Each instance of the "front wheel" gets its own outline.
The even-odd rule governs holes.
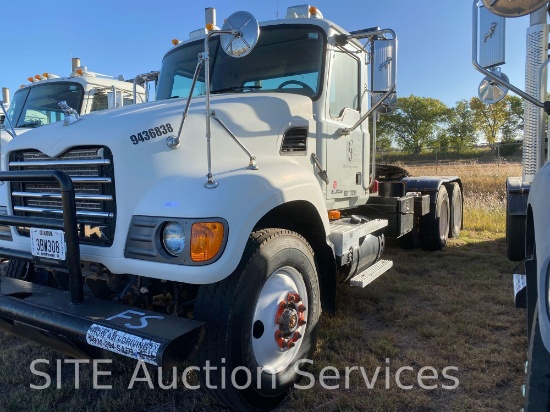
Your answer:
[[[321,310],[317,270],[313,252],[306,240],[296,233],[281,229],[266,229],[251,234],[239,265],[232,275],[220,282],[200,287],[195,307],[195,318],[204,322],[206,331],[203,343],[198,350],[198,359],[202,386],[219,401],[233,409],[241,411],[274,408],[283,400],[287,392],[299,376],[297,362],[302,359],[310,359],[315,348],[317,336],[317,326]],[[208,372],[203,368],[207,365],[211,365]]]
[[[527,380],[525,390],[525,411],[550,411],[550,354],[546,349],[542,340],[540,329],[538,305],[535,308],[529,342],[528,361],[526,366]]]

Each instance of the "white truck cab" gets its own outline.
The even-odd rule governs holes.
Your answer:
[[[391,110],[395,97],[397,38],[392,30],[375,27],[350,33],[322,16],[317,8],[305,5],[289,8],[286,18],[258,24],[251,14],[239,11],[225,20],[222,29],[215,27],[214,9],[207,9],[207,28],[171,48],[163,59],[155,102],[93,113],[75,122],[59,122],[27,132],[24,139],[13,139],[6,148],[6,172],[0,173],[8,199],[8,215],[0,220],[9,230],[9,237],[0,238],[0,255],[12,257],[0,293],[0,318],[9,318],[0,328],[22,336],[12,323],[30,325],[23,336],[38,340],[46,333],[52,345],[78,357],[98,347],[158,365],[187,356],[198,346],[195,362],[247,368],[262,382],[243,391],[233,384],[224,390],[208,389],[217,400],[236,410],[253,410],[276,407],[299,376],[294,365],[314,352],[320,311],[334,312],[337,276],[355,286],[366,286],[391,267],[392,261],[381,259],[386,235],[421,243],[425,249],[441,249],[449,236],[458,236],[462,223],[461,181],[456,177],[381,177],[374,165],[375,137],[369,134],[368,121],[380,109]],[[44,326],[45,314],[59,314],[56,321]],[[70,290],[53,295],[52,283]],[[62,315],[54,306],[64,301]],[[223,378],[214,371],[215,381]]]
[[[18,135],[37,127],[61,121],[66,115],[58,103],[64,101],[80,115],[102,110],[134,104],[134,91],[133,84],[124,80],[123,76],[109,76],[89,71],[86,66],[81,66],[79,58],[72,58],[72,70],[68,77],[63,77],[50,73],[32,76],[28,78],[29,84],[22,85],[14,94],[7,110],[7,118],[4,122],[1,141],[6,142],[11,139],[7,132],[11,131],[10,125]],[[138,103],[146,102],[146,94],[144,88],[139,85],[135,98]]]

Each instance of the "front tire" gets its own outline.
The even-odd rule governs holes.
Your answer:
[[[525,411],[550,411],[550,354],[546,349],[542,340],[538,315],[538,305],[536,305],[529,342],[528,360],[526,374],[527,372],[527,379],[525,391]]]
[[[235,410],[268,410],[277,406],[284,398],[287,392],[298,378],[295,367],[299,359],[310,359],[315,348],[317,336],[317,326],[321,310],[317,269],[313,252],[306,240],[295,232],[281,229],[266,229],[251,234],[239,265],[233,274],[218,283],[200,286],[195,307],[195,318],[205,322],[205,336],[197,355],[198,366],[201,370],[201,386],[220,402]],[[205,365],[217,368],[206,373]],[[250,372],[250,381],[244,368]]]

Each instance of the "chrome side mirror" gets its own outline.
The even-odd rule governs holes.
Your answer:
[[[498,83],[494,80],[488,76],[485,76],[481,82],[478,88],[478,96],[481,101],[487,104],[493,104],[498,102],[506,96],[508,92],[508,88],[503,85]],[[510,83],[508,77],[503,73],[498,70],[492,69],[492,73],[497,76],[506,83]]]
[[[233,14],[225,20],[220,37],[221,46],[225,53],[234,58],[240,58],[249,54],[257,44],[259,36],[259,26],[257,21],[252,14],[244,11],[240,11]]]
[[[497,0],[483,0],[484,5],[493,13],[504,17],[520,17],[531,13],[543,7],[549,0],[515,0],[511,1]]]
[[[373,47],[374,53],[372,57],[372,89],[373,93],[387,93],[396,82],[396,76],[397,40],[394,39],[377,38],[373,40]]]

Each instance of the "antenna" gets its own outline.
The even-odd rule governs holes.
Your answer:
[[[277,3],[276,18],[277,20],[279,16],[279,0],[277,0],[276,4]]]

